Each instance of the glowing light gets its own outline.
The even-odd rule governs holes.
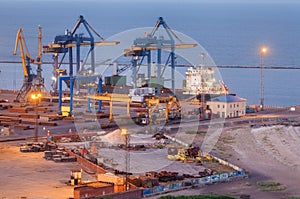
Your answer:
[[[121,135],[123,136],[127,136],[128,134],[128,130],[126,129],[121,129]]]
[[[42,94],[40,93],[32,93],[31,95],[31,99],[36,100],[42,97]]]
[[[266,54],[268,52],[268,48],[264,47],[263,46],[260,50],[261,55],[262,54]]]

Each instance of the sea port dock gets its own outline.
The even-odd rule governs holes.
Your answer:
[[[264,66],[261,52],[261,66],[213,66],[209,64],[210,58],[201,48],[197,48],[198,43],[184,40],[169,27],[163,18],[159,17],[151,32],[133,39],[132,43],[121,50],[121,56],[115,60],[107,59],[109,63],[101,64],[107,66],[111,72],[107,75],[97,73],[96,68],[94,47],[109,48],[117,47],[125,41],[107,41],[89,24],[83,16],[79,16],[74,27],[63,35],[56,35],[53,42],[42,46],[42,28],[38,27],[38,54],[36,60],[30,56],[22,27],[17,32],[14,54],[20,49],[24,80],[20,89],[16,91],[0,89],[0,170],[4,171],[0,184],[4,191],[0,197],[5,198],[95,198],[99,197],[122,198],[151,198],[166,194],[184,193],[192,190],[210,194],[214,187],[219,187],[214,193],[227,194],[237,197],[265,197],[264,193],[258,189],[259,182],[274,180],[277,188],[282,191],[278,197],[289,194],[297,194],[296,183],[299,179],[299,145],[300,106],[279,107],[269,106],[264,103],[263,75],[261,78],[261,89],[260,104],[250,104],[244,99],[231,91],[218,75],[217,68],[241,68],[268,69],[300,69]],[[194,49],[200,55],[195,63],[184,64],[186,71],[183,76],[183,88],[175,88],[180,79],[176,76],[176,67],[182,67],[176,52]],[[42,68],[47,64],[53,64],[53,77],[44,76]],[[52,91],[47,91],[44,78],[52,79]],[[53,56],[54,62],[42,62],[42,56]],[[86,37],[79,33],[80,27],[89,33]],[[83,61],[82,48],[87,48],[88,53]],[[293,173],[287,172],[287,168],[294,168]],[[121,63],[122,58],[127,59],[128,63]],[[68,64],[68,68],[60,68],[63,64]],[[7,60],[0,63],[13,63]],[[68,61],[63,60],[68,57]]]

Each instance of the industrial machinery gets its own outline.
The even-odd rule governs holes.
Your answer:
[[[161,96],[145,96],[145,101],[148,113],[144,115],[140,115],[139,121],[147,121],[146,124],[150,123],[154,123],[167,122],[170,120],[179,119],[181,118],[181,107],[179,103],[177,98],[173,96],[165,96],[167,97]]]
[[[152,83],[157,89],[157,95],[161,95],[161,88],[163,84],[163,75],[165,70],[169,65],[171,68],[171,80],[172,92],[175,96],[175,48],[193,48],[198,44],[187,44],[183,43],[177,35],[171,29],[160,16],[154,28],[150,34],[143,38],[138,38],[134,40],[133,45],[123,51],[126,57],[132,57],[132,77],[133,87],[136,88],[137,86],[137,77],[139,69],[145,57],[147,57],[148,70],[147,73],[148,85],[152,87]],[[155,76],[151,75],[153,72],[151,68],[153,64],[151,56],[151,51],[157,50],[157,61],[155,65],[156,72]],[[161,25],[164,28],[169,39],[164,39],[163,36],[156,36],[155,34]],[[162,62],[162,50],[166,50],[171,51],[166,62],[163,66]],[[124,69],[120,69],[120,71],[126,70],[129,66],[125,66]],[[177,43],[174,42],[177,41]]]
[[[94,75],[95,67],[95,63],[94,46],[112,46],[120,43],[117,41],[107,41],[99,34],[95,30],[84,18],[83,16],[80,16],[77,22],[71,31],[66,30],[64,35],[59,35],[55,37],[54,42],[47,45],[43,47],[43,53],[53,53],[54,65],[53,76],[54,74],[53,81],[53,88],[54,92],[52,93],[57,93],[59,72],[62,69],[60,68],[67,53],[68,53],[69,57],[69,76],[72,77],[73,75],[73,47],[76,47],[76,75],[79,75],[82,70],[86,71],[84,68],[86,62],[89,55],[91,56],[91,60],[90,75]],[[84,60],[82,62],[81,55],[81,46],[88,46],[89,50]],[[79,28],[81,24],[82,24],[89,35],[85,37],[83,33],[77,34],[76,32]],[[98,37],[100,41],[95,41],[95,39],[92,33]],[[59,54],[63,54],[63,55],[59,63]]]
[[[175,97],[171,97],[169,101],[166,106],[166,111],[168,114],[168,120],[176,119],[180,119],[181,117],[181,107],[177,98]]]
[[[191,146],[190,147],[184,148],[169,148],[169,153],[170,151],[172,152],[167,154],[169,155],[166,157],[170,160],[175,160],[180,161],[186,163],[191,163],[195,162],[197,163],[201,163],[204,161],[212,161],[212,157],[208,153],[201,151],[199,147]]]
[[[25,39],[24,33],[22,28],[19,29],[17,33],[14,51],[14,55],[16,55],[18,46],[20,47],[20,52],[21,56],[24,75],[23,84],[17,95],[16,100],[16,101],[25,100],[26,100],[27,96],[30,92],[30,91],[41,92],[41,90],[45,88],[44,84],[44,80],[42,77],[42,71],[41,67],[42,61],[41,62],[42,54],[41,50],[42,48],[42,28],[40,27],[37,29],[39,30],[38,39],[38,55],[36,61],[30,56],[28,48]],[[37,65],[37,70],[35,75],[32,71],[31,64],[32,63]]]
[[[97,93],[102,93],[102,80],[101,76],[97,75],[90,75],[88,76],[60,76],[58,79],[58,114],[60,115],[64,115],[63,112],[65,112],[65,115],[69,116],[73,116],[73,90],[76,81],[78,82],[82,81],[86,82],[87,86],[87,95],[91,95],[91,85],[95,85],[91,82],[98,82],[97,91]],[[63,100],[62,81],[67,82],[69,82],[70,88],[70,95],[69,106],[67,107],[63,107],[62,104]],[[87,111],[90,111],[90,99],[88,96],[87,101]],[[102,110],[101,109],[102,101],[98,101],[98,111]]]
[[[96,100],[101,101],[108,101],[109,103],[109,122],[112,122],[113,120],[113,102],[126,102],[127,104],[127,115],[129,118],[130,112],[130,106],[131,98],[124,94],[120,94],[104,93],[100,93],[96,95],[88,95],[87,98]]]
[[[102,93],[102,79],[101,75],[95,75],[95,63],[94,46],[112,46],[120,43],[117,41],[107,41],[101,36],[95,30],[84,18],[83,16],[80,16],[75,25],[71,31],[66,30],[64,35],[59,35],[55,37],[54,42],[47,45],[48,46],[43,46],[43,53],[53,53],[54,64],[53,75],[53,82],[52,84],[53,90],[52,94],[58,95],[59,104],[59,108],[58,113],[62,115],[62,81],[64,81],[67,85],[70,90],[70,105],[71,106],[67,107],[68,111],[68,115],[73,116],[73,96],[74,94],[73,89],[79,92],[80,90],[80,82],[84,82],[86,86],[87,90],[87,94],[89,95],[91,90],[91,85],[98,85],[97,93]],[[60,68],[67,53],[68,53],[69,57],[69,75],[66,77],[67,71]],[[76,75],[74,75],[73,70],[73,47],[76,47]],[[81,59],[81,47],[85,46],[89,48],[88,52],[84,60]],[[89,35],[85,37],[83,33],[76,33],[79,28],[81,23],[88,34]],[[85,68],[85,65],[89,56],[90,54],[90,59],[91,65],[89,69]],[[99,106],[98,111],[102,110],[101,109],[101,101],[97,101]],[[90,109],[90,98],[88,98],[88,112]],[[95,41],[94,34],[99,38],[99,41]],[[63,55],[59,63],[59,54],[63,54]],[[98,83],[91,83],[96,82]]]
[[[113,112],[112,110],[114,101],[119,102],[127,102],[127,116],[132,118],[135,122],[139,124],[146,125],[150,123],[168,122],[169,120],[181,118],[181,107],[179,103],[177,98],[172,96],[154,96],[155,89],[147,87],[148,88],[138,88],[131,90],[131,94],[128,95],[122,94],[101,93],[94,95],[88,95],[87,98],[97,100],[104,101],[108,101],[110,109],[109,113],[109,122],[113,121]],[[129,106],[133,103],[137,103],[144,108],[135,109],[133,112]],[[134,114],[131,113],[134,112]]]

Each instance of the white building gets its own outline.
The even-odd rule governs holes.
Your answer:
[[[246,99],[231,95],[224,95],[217,97],[213,98],[208,101],[207,102],[207,106],[208,104],[212,112],[212,114],[214,114],[221,118],[231,118],[244,116],[246,113]]]

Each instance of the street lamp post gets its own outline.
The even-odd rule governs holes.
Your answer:
[[[41,93],[37,92],[38,93],[32,93],[31,95],[31,99],[35,101],[35,124],[34,137],[34,141],[37,142],[38,142],[38,104],[39,100],[41,97],[42,96]]]
[[[205,53],[201,53],[202,63],[200,70],[201,70],[201,82],[200,86],[201,84],[201,90],[200,88],[201,94],[200,92],[201,96],[201,109],[200,118],[203,119],[205,118],[205,107],[204,105],[205,101],[204,103],[205,99],[204,86],[204,71],[205,61],[206,55]]]
[[[267,52],[269,50],[265,47],[262,47],[260,50],[260,106],[261,110],[264,110],[264,77],[263,73],[264,63],[264,56]]]
[[[128,191],[129,189],[128,177],[129,167],[129,134],[127,129],[121,129],[121,135],[125,137],[125,191]]]

